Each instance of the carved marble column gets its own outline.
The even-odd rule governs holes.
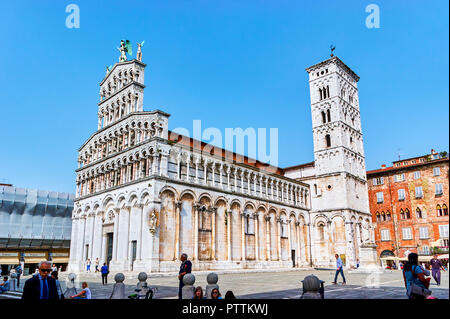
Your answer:
[[[199,229],[198,224],[198,210],[200,206],[200,204],[195,204],[194,206],[193,204],[194,212],[194,239],[193,260],[197,261],[198,259],[198,233]]]
[[[175,253],[174,259],[175,261],[179,260],[180,250],[180,214],[182,205],[182,201],[177,201],[175,204],[176,208],[175,217],[176,218],[175,225],[175,240],[174,255]]]
[[[211,245],[212,247],[211,252],[211,256],[212,260],[216,260],[216,222],[215,224],[216,216],[217,207],[212,207],[209,213],[211,214],[211,224],[212,228],[211,237]]]
[[[241,217],[241,260],[244,261],[246,256],[245,255],[245,213],[243,212],[240,213]]]
[[[255,260],[258,261],[259,261],[259,225],[258,214],[256,211],[253,216],[254,220],[255,234]]]
[[[231,220],[232,220],[231,216],[232,212],[231,210],[227,210],[226,212],[226,216],[225,217],[227,221],[227,260],[230,261],[231,261],[231,250],[232,252],[231,245]]]
[[[271,217],[269,216],[265,216],[266,226],[266,260],[269,261],[271,260],[271,250],[270,233],[270,221]]]

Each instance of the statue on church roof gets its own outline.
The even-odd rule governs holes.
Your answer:
[[[142,41],[140,44],[139,42],[137,43],[138,47],[136,57],[137,60],[142,62],[142,53],[141,48],[144,44],[145,41]]]
[[[127,57],[126,54],[132,55],[132,49],[131,42],[128,40],[121,40],[120,48],[116,48],[120,51],[121,54],[119,58],[119,62],[122,62],[127,61]]]

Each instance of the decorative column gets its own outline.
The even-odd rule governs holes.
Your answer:
[[[141,262],[143,258],[143,255],[142,250],[143,252],[144,232],[146,231],[147,225],[146,227],[147,222],[146,218],[145,220],[144,205],[142,204],[138,206],[140,209],[140,222],[139,235],[137,245],[137,259]]]
[[[230,190],[230,176],[231,170],[229,165],[227,168],[227,189]]]
[[[107,262],[106,258],[106,254],[107,238],[106,234],[102,234],[101,253],[101,260],[102,264]]]
[[[204,185],[207,185],[207,179],[208,169],[207,165],[208,163],[208,159],[205,158],[204,161]]]
[[[277,260],[280,261],[281,259],[281,222],[282,222],[281,218],[278,217],[276,220],[278,226],[277,227]]]
[[[287,221],[288,243],[288,257],[291,262],[292,262],[291,240],[291,229],[290,227],[291,221],[289,218]]]
[[[224,188],[223,183],[222,175],[223,169],[223,164],[221,163],[219,167],[219,176],[220,188],[224,189],[222,188]]]
[[[300,266],[301,257],[302,253],[302,248],[300,244],[300,222],[296,221],[295,224],[295,231],[297,246],[297,258],[296,265],[299,266]]]
[[[119,220],[119,218],[120,208],[116,208],[114,209],[115,213],[114,225],[113,238],[113,254],[112,259],[115,263],[117,259],[118,234]]]
[[[241,212],[241,260],[244,261],[245,259],[245,213],[243,212]]]
[[[193,260],[197,261],[198,259],[198,217],[198,210],[200,206],[200,204],[195,204],[194,206],[193,204],[194,212],[194,245]]]
[[[198,167],[200,163],[200,159],[201,158],[197,157],[195,159],[195,183],[199,183],[198,174]]]
[[[258,261],[259,261],[259,227],[258,223],[259,223],[258,217],[258,213],[256,211],[253,216],[254,220],[255,236],[255,260]]]
[[[266,260],[269,261],[271,260],[271,256],[270,234],[270,221],[271,217],[269,216],[265,216],[264,218],[266,222]]]
[[[180,239],[179,241],[180,235],[180,213],[182,205],[182,201],[178,201],[175,203],[176,209],[176,214],[175,219],[176,217],[175,226],[175,243],[174,252],[175,254],[174,259],[175,261],[179,260],[180,248]]]
[[[353,226],[352,228],[353,223],[351,221],[347,221],[346,223],[345,221],[346,249],[346,257],[347,255],[349,261],[347,265],[347,269],[351,264],[355,264],[356,262],[355,253],[355,249],[353,241],[354,236],[353,231]]]
[[[158,173],[158,156],[157,154],[153,154],[152,157],[152,175],[157,175]]]
[[[215,187],[215,169],[216,163],[214,162],[213,161],[211,165],[212,167],[212,185],[210,186]]]
[[[232,218],[231,217],[232,211],[227,209],[225,218],[227,219],[227,259],[230,263],[231,261],[231,222]]]
[[[189,152],[186,156],[186,163],[187,167],[186,172],[186,181],[189,182],[190,180],[190,155]]]
[[[216,227],[215,223],[217,207],[212,207],[209,213],[211,214],[211,224],[212,228],[211,237],[211,245],[212,243],[211,256],[212,260],[216,260],[216,246],[215,242],[216,234]]]

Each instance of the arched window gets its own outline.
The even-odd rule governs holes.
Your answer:
[[[331,116],[330,109],[328,109],[327,112],[327,119],[329,123],[331,120]]]
[[[386,215],[387,221],[390,221],[391,219],[391,215],[389,211],[387,211]]]
[[[329,134],[328,133],[325,137],[326,143],[326,147],[331,147],[331,138]]]
[[[405,210],[405,215],[406,219],[410,219],[411,218],[410,213],[408,209]]]
[[[381,221],[381,218],[379,213],[377,211],[376,214],[376,221],[379,222]]]
[[[324,111],[321,112],[322,116],[322,122],[325,123],[326,123],[326,115]]]
[[[386,216],[384,212],[385,211],[382,211],[381,216],[382,218],[381,219],[382,221],[386,221]]]
[[[401,219],[405,219],[405,214],[402,208],[400,211],[400,215]]]
[[[325,240],[324,235],[324,224],[320,224],[318,225],[319,237],[320,241],[324,241]]]
[[[417,207],[416,210],[416,217],[419,219],[423,218],[422,217],[422,213],[419,207]]]
[[[443,210],[443,214],[444,216],[448,216],[448,209],[446,205],[444,204],[442,207]]]
[[[326,93],[328,99],[330,96],[329,90],[329,86],[326,87]]]
[[[323,98],[323,96],[322,89],[319,89],[320,99],[321,101]]]
[[[440,205],[438,204],[436,207],[437,212],[437,216],[443,216],[443,213]]]

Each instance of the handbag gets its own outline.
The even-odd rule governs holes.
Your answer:
[[[409,288],[407,292],[408,296],[415,295],[423,296],[426,297],[430,295],[431,295],[432,291],[426,288],[420,287],[420,286],[415,284],[414,282],[415,281],[411,282]],[[413,270],[411,268],[411,272],[413,276],[413,278],[417,278],[417,276]]]

